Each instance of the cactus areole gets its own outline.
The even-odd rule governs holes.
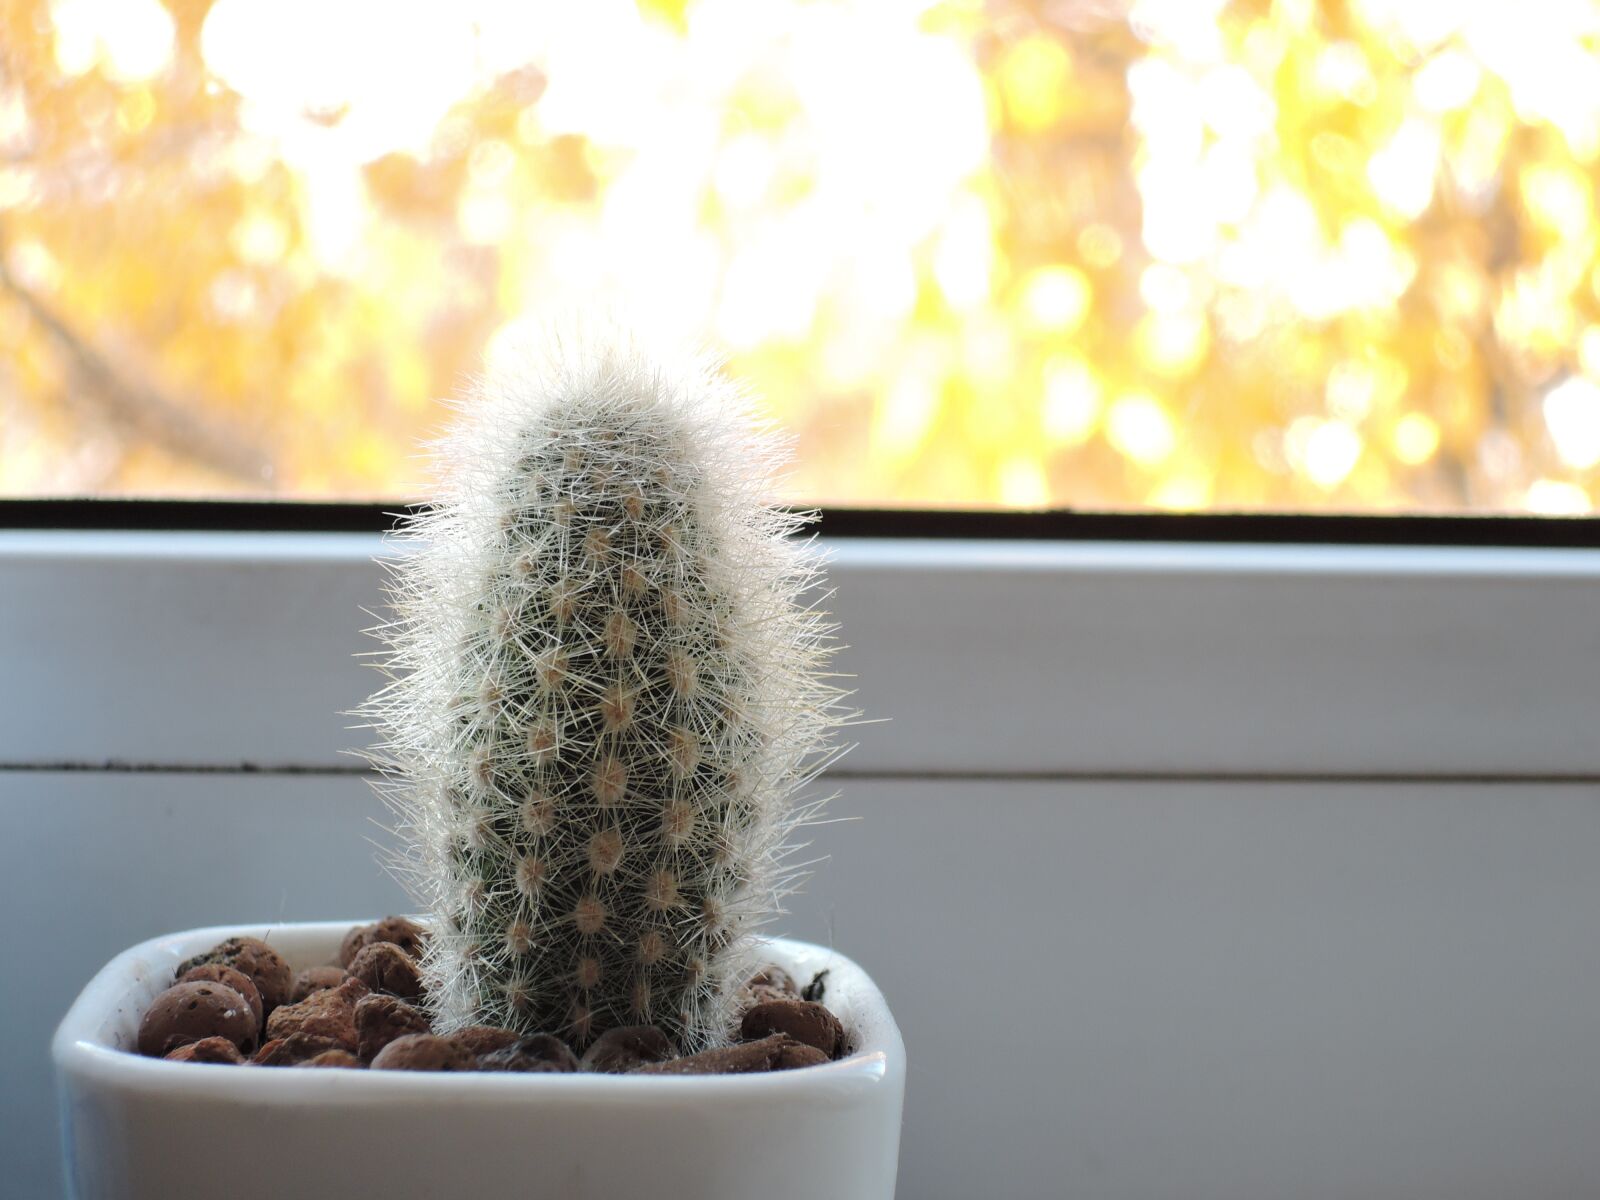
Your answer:
[[[387,684],[365,709],[381,738],[373,756],[406,847],[395,863],[437,930],[423,964],[435,1017],[444,1030],[481,1022],[562,1035],[583,1046],[612,1026],[656,1024],[687,1053],[728,1040],[737,987],[752,964],[752,936],[797,877],[783,862],[797,824],[817,806],[799,796],[831,757],[843,693],[827,681],[832,627],[815,605],[818,563],[795,529],[804,517],[772,507],[767,498],[785,446],[754,420],[744,396],[704,361],[666,362],[615,336],[554,339],[544,354],[481,384],[438,449],[440,497],[396,536],[417,544],[392,560],[393,619],[377,631],[388,645]]]

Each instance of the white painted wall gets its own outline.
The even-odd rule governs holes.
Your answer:
[[[1600,555],[1576,552],[1306,550],[1209,547],[983,547],[854,543],[834,574],[866,708],[896,722],[865,728],[832,815],[861,818],[817,828],[816,850],[829,856],[782,928],[847,950],[885,986],[912,1054],[900,1193],[909,1200],[1029,1197],[1255,1200],[1348,1197],[1541,1200],[1600,1194],[1600,942],[1600,787],[1594,771],[1591,610]],[[151,934],[208,923],[370,915],[405,906],[369,853],[380,810],[333,751],[352,742],[336,717],[369,683],[346,659],[375,589],[370,539],[41,537],[0,534],[0,838],[0,1029],[0,1192],[25,1200],[59,1195],[45,1038],[76,989],[116,950]]]

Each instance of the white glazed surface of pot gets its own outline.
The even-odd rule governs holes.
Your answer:
[[[157,1200],[220,1196],[236,1200],[371,1196],[380,1200],[632,1200],[888,1200],[894,1193],[905,1074],[904,1043],[881,994],[860,966],[827,948],[779,938],[766,942],[766,956],[804,982],[827,969],[825,1000],[850,1036],[851,1055],[823,1066],[759,1075],[659,1077],[538,1074],[465,1074],[257,1068],[165,1062],[132,1053],[141,1012],[171,982],[176,964],[230,936],[261,936],[297,969],[333,961],[350,921],[265,927],[217,927],[169,935],[134,946],[102,969],[72,1006],[54,1038],[69,1192],[79,1200]]]

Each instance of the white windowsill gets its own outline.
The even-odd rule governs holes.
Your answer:
[[[871,727],[845,765],[854,774],[923,774],[1589,778],[1600,776],[1600,747],[1590,734],[1600,550],[1344,546],[843,539],[825,543],[846,650],[839,667],[860,680],[859,706],[889,723]],[[360,633],[381,601],[380,537],[366,534],[0,531],[0,658],[10,679],[0,698],[0,763],[353,767],[345,751],[361,742],[342,717],[377,681],[353,656],[376,647]]]

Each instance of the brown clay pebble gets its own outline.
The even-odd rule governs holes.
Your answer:
[[[585,1071],[617,1074],[626,1073],[647,1064],[657,1063],[673,1057],[673,1050],[666,1036],[657,1027],[647,1025],[614,1028],[603,1033],[588,1049],[581,1059],[581,1069]]]
[[[513,1030],[487,1025],[474,1025],[456,1031],[448,1036],[470,1054],[476,1057],[514,1045],[520,1040],[520,1035]]]
[[[327,1051],[344,1049],[340,1044],[331,1038],[307,1034],[294,1034],[288,1037],[273,1039],[265,1044],[255,1055],[251,1061],[258,1066],[281,1067],[298,1065]]]
[[[772,1070],[793,1040],[780,1033],[764,1039],[705,1051],[698,1054],[642,1066],[634,1073],[657,1075],[758,1073]]]
[[[403,1036],[388,1044],[369,1064],[375,1069],[426,1071],[469,1071],[474,1069],[475,1061],[465,1050],[447,1038],[430,1034],[419,1033]]]
[[[258,989],[266,1016],[289,999],[292,977],[288,964],[272,947],[258,938],[236,937],[228,939],[202,954],[185,961],[178,969],[179,977],[193,967],[209,963],[217,963],[237,969],[252,979]]]
[[[213,981],[194,981],[174,985],[157,996],[143,1015],[137,1038],[138,1053],[152,1057],[163,1057],[183,1045],[213,1037],[222,1037],[246,1052],[255,1048],[259,1034],[254,1015],[246,999],[233,989]]]
[[[413,921],[401,916],[388,916],[379,921],[354,928],[348,932],[342,942],[339,955],[339,965],[347,968],[359,952],[367,946],[376,943],[388,943],[396,945],[413,960],[420,958],[426,942],[427,932]]]
[[[774,1033],[785,1033],[798,1041],[817,1048],[831,1059],[838,1056],[843,1044],[843,1030],[838,1018],[822,1004],[803,1000],[779,1000],[757,1005],[745,1013],[741,1023],[741,1037],[751,1040],[762,1038]]]
[[[305,1067],[364,1068],[365,1064],[358,1057],[342,1049],[331,1049],[318,1054],[298,1064]]]
[[[354,1007],[354,1021],[358,1039],[357,1052],[361,1059],[369,1061],[391,1042],[400,1037],[411,1034],[431,1032],[428,1020],[423,1013],[395,997],[385,994],[369,994],[361,999]]]
[[[792,1040],[782,1048],[772,1066],[773,1070],[787,1070],[825,1064],[832,1060],[818,1048]]]
[[[359,1039],[354,1013],[357,1003],[368,994],[368,988],[361,980],[351,977],[335,988],[317,992],[298,1003],[280,1007],[269,1016],[267,1023],[267,1037],[275,1039],[301,1034],[330,1038],[337,1044],[353,1052],[357,1050]]]
[[[376,923],[352,927],[346,934],[342,940],[336,963],[341,968],[346,970],[355,956],[367,943],[367,937],[374,928]]]
[[[289,1000],[291,1004],[299,1003],[318,991],[334,988],[340,985],[348,975],[342,967],[330,966],[318,966],[304,969],[297,973],[294,979]]]
[[[165,1056],[167,1061],[226,1064],[243,1064],[246,1060],[234,1043],[222,1037],[211,1037],[179,1047]]]
[[[768,964],[746,982],[741,992],[741,1010],[745,1010],[758,1004],[776,1000],[801,998],[799,986],[785,970],[775,964]]]
[[[348,970],[351,977],[360,980],[372,990],[390,993],[408,1001],[420,999],[422,994],[422,980],[416,963],[397,946],[386,942],[376,942],[363,948],[350,963]]]
[[[570,1073],[578,1070],[579,1064],[577,1058],[566,1044],[550,1034],[535,1034],[520,1040],[515,1044],[480,1054],[477,1059],[478,1070],[486,1071],[540,1073]]]
[[[258,989],[248,976],[230,967],[214,963],[194,967],[182,974],[175,982],[213,981],[232,988],[245,998],[254,1016],[259,1037],[264,1021],[263,1003]]]
[[[403,916],[390,915],[375,923],[366,943],[389,943],[397,946],[411,958],[419,959],[426,945],[427,933],[423,927]]]

